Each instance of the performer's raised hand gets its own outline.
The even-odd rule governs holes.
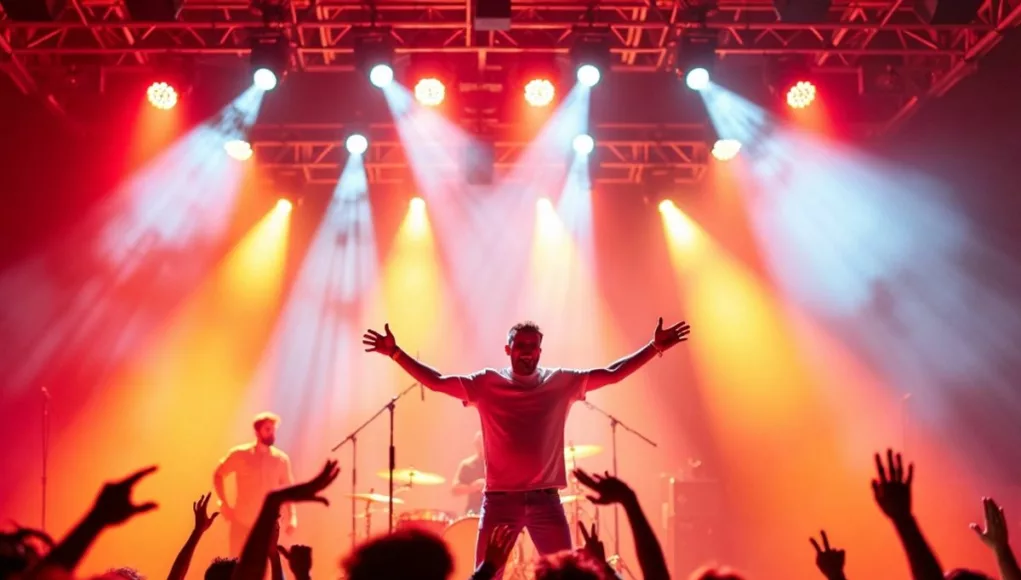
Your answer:
[[[683,321],[664,329],[663,326],[663,318],[660,316],[654,335],[653,343],[657,350],[662,352],[674,346],[679,343],[687,340],[691,331],[690,325]]]
[[[368,329],[363,336],[362,344],[366,346],[365,352],[377,352],[392,358],[398,350],[395,338],[389,328],[389,324],[384,324],[384,335],[372,329]]]

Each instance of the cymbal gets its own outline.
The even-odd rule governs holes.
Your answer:
[[[355,494],[347,494],[348,497],[372,503],[389,503],[390,498],[386,495],[373,493],[359,493]],[[396,497],[392,499],[394,504],[403,504],[404,500]]]
[[[560,497],[561,504],[567,504],[572,503],[586,499],[584,495],[566,495]]]
[[[569,445],[565,447],[564,454],[566,459],[582,459],[600,454],[604,449],[598,445],[584,444],[586,445]]]
[[[437,474],[420,471],[414,468],[408,468],[404,469],[395,469],[393,473],[393,481],[406,485],[439,485],[445,482],[445,478]],[[389,479],[389,470],[384,470],[376,473],[380,478]]]

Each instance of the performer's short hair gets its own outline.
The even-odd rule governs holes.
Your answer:
[[[271,412],[261,412],[254,417],[253,422],[253,427],[257,432],[264,423],[269,422],[279,426],[281,420],[279,416]]]
[[[516,324],[508,331],[507,344],[510,345],[518,332],[523,330],[535,332],[540,336],[540,343],[543,337],[543,334],[538,325],[531,321],[524,321]]]

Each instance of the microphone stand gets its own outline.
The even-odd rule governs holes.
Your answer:
[[[41,440],[42,445],[41,452],[42,463],[41,486],[41,530],[46,532],[47,506],[48,468],[49,442],[50,436],[50,419],[49,415],[50,399],[50,393],[44,385],[41,389],[41,393],[43,397],[42,407]]]
[[[389,510],[389,532],[393,532],[393,475],[395,467],[394,426],[394,413],[397,401],[408,393],[418,385],[417,381],[405,389],[397,395],[393,397],[380,409],[351,433],[331,449],[331,453],[335,452],[347,442],[351,442],[352,452],[351,485],[351,502],[352,506],[351,519],[351,527],[352,547],[357,543],[357,498],[353,496],[357,493],[357,440],[358,434],[371,424],[386,411],[389,411]]]
[[[656,443],[644,435],[630,427],[608,412],[587,401],[582,402],[588,408],[604,416],[610,421],[611,435],[611,452],[613,477],[618,478],[617,426],[618,426],[631,433],[654,448],[659,448]],[[619,535],[619,505],[615,504],[613,513],[614,535],[614,555],[608,559],[626,568],[620,555]]]

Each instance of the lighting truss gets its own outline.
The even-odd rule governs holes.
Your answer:
[[[593,182],[599,184],[625,184],[640,183],[648,172],[665,170],[674,174],[679,183],[697,183],[705,172],[709,154],[704,126],[700,124],[651,124],[605,123],[595,125],[596,149],[591,156]],[[347,158],[343,140],[346,126],[339,124],[301,124],[271,125],[263,124],[254,126],[249,138],[261,167],[271,174],[300,172],[309,184],[335,185]],[[409,183],[413,180],[408,161],[394,125],[377,124],[370,127],[369,149],[364,156],[369,182],[374,184]],[[494,162],[497,175],[507,175],[520,155],[530,145],[528,141],[496,140]],[[550,159],[547,167],[534,167],[529,176],[549,169],[551,175],[564,172],[566,159]],[[460,169],[452,161],[428,168],[433,172],[447,170],[452,179],[460,179]],[[457,159],[463,156],[454,152],[449,155],[426,157]]]
[[[890,106],[875,107],[870,132],[884,132],[908,117],[928,98],[940,96],[975,69],[976,62],[996,46],[1007,29],[1021,24],[1021,0],[985,0],[972,24],[932,25],[914,11],[915,3],[904,0],[833,0],[825,23],[805,24],[779,21],[773,0],[716,0],[717,9],[708,13],[704,26],[720,34],[716,53],[725,65],[796,56],[811,62],[813,74],[843,75],[850,81],[851,100],[879,86]],[[617,72],[645,74],[672,70],[676,41],[682,30],[700,25],[681,1],[609,0],[599,3],[577,0],[515,0],[510,30],[474,31],[466,3],[447,0],[377,0],[370,9],[360,0],[290,0],[280,26],[294,42],[298,72],[353,71],[357,32],[375,24],[389,30],[396,54],[424,53],[463,57],[483,68],[523,53],[567,54],[579,29],[591,23],[609,29],[612,68]],[[144,69],[150,58],[165,55],[194,55],[209,63],[243,66],[250,49],[248,37],[265,24],[247,0],[184,0],[177,22],[133,22],[120,0],[69,0],[65,12],[52,22],[17,22],[0,13],[0,64],[24,92],[52,94],[41,79],[54,78],[53,71],[87,67],[119,70]]]

